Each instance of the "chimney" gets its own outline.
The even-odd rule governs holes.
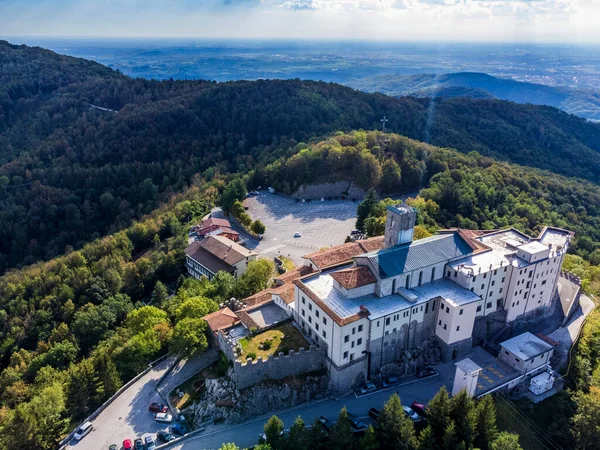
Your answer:
[[[394,206],[387,206],[387,213],[384,242],[384,248],[387,248],[412,242],[414,233],[414,229],[416,218],[416,211],[414,208],[401,204]]]

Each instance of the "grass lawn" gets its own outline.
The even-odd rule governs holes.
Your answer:
[[[272,355],[276,355],[280,352],[286,353],[290,350],[298,351],[302,347],[308,350],[309,344],[301,334],[291,323],[288,322],[251,337],[242,338],[239,342],[242,348],[241,360],[248,358],[250,354],[254,353],[257,357],[262,356],[264,360]]]
[[[290,259],[284,256],[279,256],[283,263],[283,267],[284,267],[289,271],[294,270],[296,267],[295,263]]]
[[[201,387],[205,379],[211,379],[220,378],[217,369],[217,362],[197,374],[170,392],[169,397],[171,404],[181,410],[192,404],[192,402],[199,400],[203,389]],[[177,390],[184,393],[182,397],[177,394]]]

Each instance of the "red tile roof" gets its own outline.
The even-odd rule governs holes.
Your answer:
[[[367,239],[344,244],[328,249],[323,250],[304,256],[304,258],[309,259],[317,268],[321,269],[332,266],[351,261],[353,257],[366,253],[378,250],[383,248],[384,236],[379,236]]]
[[[353,289],[375,283],[376,280],[369,268],[365,266],[359,266],[347,269],[339,270],[335,272],[331,273],[331,277],[339,283],[343,287],[347,289]]]
[[[313,273],[314,269],[308,266],[303,266],[293,270],[289,270],[285,273],[276,277],[275,280],[278,284],[282,284],[291,283],[295,279],[300,278],[307,275]]]
[[[198,225],[198,231],[203,230],[207,228],[214,227],[222,227],[231,228],[231,225],[229,221],[225,219],[219,218],[212,218],[212,217],[200,222],[202,223]]]
[[[237,315],[227,307],[207,315],[202,318],[207,321],[208,325],[213,332],[232,326],[238,323],[239,319]]]

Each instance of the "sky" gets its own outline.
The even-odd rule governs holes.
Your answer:
[[[323,39],[350,39],[428,41],[570,42],[600,44],[600,0],[0,0],[0,36],[87,37],[177,37],[230,38]]]

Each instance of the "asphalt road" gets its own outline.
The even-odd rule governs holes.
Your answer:
[[[153,414],[148,411],[149,404],[154,401],[161,402],[160,397],[155,389],[156,382],[174,361],[170,358],[155,367],[133,384],[111,403],[93,422],[94,430],[79,442],[72,440],[67,448],[77,450],[107,450],[111,444],[117,444],[120,449],[124,439],[142,438],[146,434],[151,433],[155,436],[157,431],[168,428],[167,426],[157,424],[153,418]]]
[[[350,413],[362,418],[367,422],[371,421],[367,416],[369,408],[374,407],[380,409],[394,392],[398,392],[404,405],[409,405],[414,401],[427,403],[444,384],[450,391],[454,367],[452,362],[441,370],[442,374],[431,378],[416,381],[409,384],[401,385],[378,391],[358,398],[352,394],[338,400],[327,399],[322,401],[301,406],[285,412],[274,411],[284,422],[286,430],[292,425],[296,417],[300,415],[308,426],[322,414],[332,420],[336,420],[340,410],[345,405]],[[225,429],[211,431],[207,426],[207,431],[187,439],[169,448],[171,450],[184,450],[217,449],[224,443],[233,442],[241,448],[246,448],[257,444],[258,438],[263,431],[263,426],[271,415],[266,415],[251,421]],[[438,365],[436,369],[441,369]]]

